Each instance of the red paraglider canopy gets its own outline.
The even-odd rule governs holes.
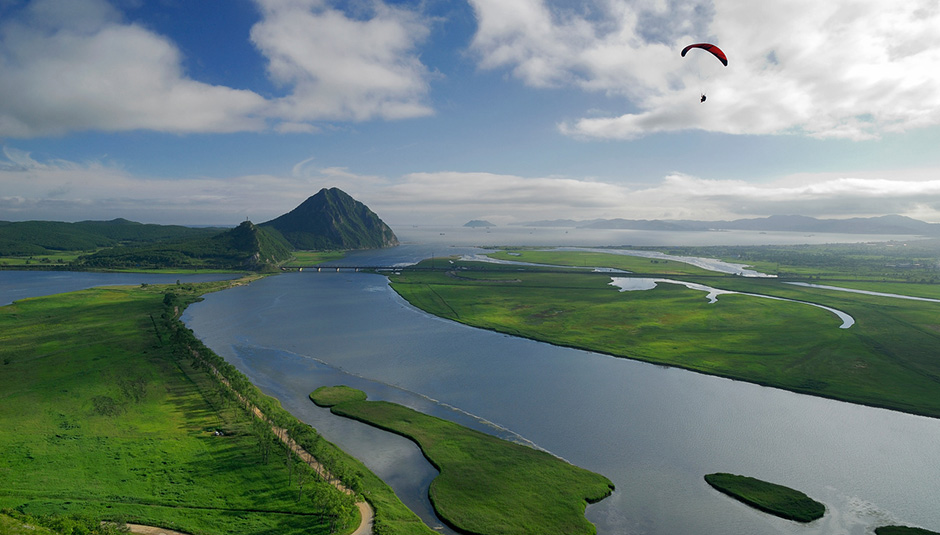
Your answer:
[[[681,52],[681,56],[684,57],[689,50],[693,48],[701,48],[711,53],[721,61],[723,65],[728,66],[728,61],[726,55],[722,50],[715,45],[707,43],[697,43],[686,46]]]

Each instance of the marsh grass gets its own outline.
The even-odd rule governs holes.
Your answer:
[[[330,406],[333,412],[407,437],[417,443],[426,457],[441,473],[430,485],[429,496],[439,516],[450,525],[463,532],[489,535],[508,534],[570,534],[595,533],[595,527],[584,518],[585,504],[601,500],[613,490],[613,484],[605,477],[572,465],[543,451],[503,440],[393,403],[365,400],[364,393],[350,388],[321,387],[310,395],[317,405]]]
[[[883,526],[874,529],[875,535],[940,535],[936,532],[928,530],[922,528],[902,526]]]
[[[787,285],[778,280],[695,274],[673,274],[672,278],[735,291],[775,296],[833,307],[852,315],[857,323],[849,329],[840,329],[841,321],[830,312],[804,304],[740,295],[721,295],[716,303],[709,303],[703,292],[671,284],[660,284],[654,290],[622,292],[610,285],[610,274],[579,272],[549,272],[516,267],[485,272],[462,271],[458,260],[453,273],[407,270],[390,277],[393,289],[419,309],[469,325],[552,343],[768,385],[803,393],[930,416],[940,417],[940,359],[935,358],[940,342],[940,303],[920,302]],[[628,267],[640,277],[663,267],[657,264],[624,264],[626,256],[589,253],[586,260],[577,260],[577,252],[560,252],[560,263]],[[552,262],[553,252],[524,251],[508,258]]]
[[[304,267],[319,264],[328,261],[342,259],[347,254],[343,251],[306,251],[298,250],[292,252],[293,258],[284,264],[285,267]]]
[[[714,473],[705,476],[706,482],[714,488],[742,502],[765,512],[787,519],[805,523],[821,518],[825,513],[825,506],[799,491],[780,485],[745,476],[725,473]]]

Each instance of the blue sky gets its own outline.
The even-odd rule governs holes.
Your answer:
[[[66,220],[125,218],[154,223],[234,224],[247,218],[259,223],[283,214],[323,187],[339,187],[368,205],[391,225],[458,224],[484,218],[498,224],[554,218],[729,219],[785,214],[838,218],[897,213],[940,224],[940,25],[940,7],[935,0],[746,1],[742,0],[421,0],[332,2],[325,0],[0,0],[0,220]],[[704,41],[718,44],[729,56],[727,68],[700,49],[679,57],[685,44]]]

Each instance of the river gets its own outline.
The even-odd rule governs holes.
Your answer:
[[[587,516],[602,534],[869,534],[879,525],[898,523],[940,531],[940,420],[801,395],[766,387],[540,343],[456,324],[416,310],[396,294],[382,275],[327,271],[284,274],[211,295],[188,308],[183,319],[212,348],[246,373],[261,389],[281,400],[285,407],[365,463],[392,486],[402,499],[434,527],[437,522],[425,496],[434,471],[409,441],[330,414],[309,402],[307,394],[321,385],[347,384],[366,391],[371,398],[393,401],[507,438],[531,444],[608,477],[617,485],[613,496],[588,507]],[[825,518],[805,526],[760,513],[712,490],[701,478],[718,470],[744,474],[796,488],[827,505]],[[355,265],[393,265],[436,254],[473,254],[476,249],[431,244],[355,254]]]
[[[205,282],[232,279],[237,277],[231,274],[177,274],[155,273],[121,273],[15,270],[0,270],[0,306],[9,304],[15,300],[75,291],[92,287],[116,285],[163,284],[171,284],[177,281],[184,282]]]

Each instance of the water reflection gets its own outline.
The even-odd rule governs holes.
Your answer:
[[[208,345],[245,371],[254,382],[307,420],[313,412],[307,394],[323,384],[352,384],[367,392],[371,399],[386,399],[485,430],[505,429],[571,462],[610,477],[618,488],[613,496],[587,509],[600,535],[628,533],[671,534],[863,534],[890,520],[940,531],[940,510],[934,506],[940,487],[940,421],[800,395],[784,391],[525,340],[441,320],[411,307],[389,288],[384,276],[337,272],[282,275],[209,296],[188,310],[185,320]],[[758,513],[711,490],[701,476],[718,471],[741,473],[800,489],[828,506],[828,515],[807,527]],[[360,439],[320,414],[314,425],[329,439],[348,447],[371,467],[378,464],[404,497],[426,496],[426,485],[416,489],[404,476],[420,468],[405,461],[387,463],[388,448],[378,438]],[[330,375],[307,363],[329,363]]]

